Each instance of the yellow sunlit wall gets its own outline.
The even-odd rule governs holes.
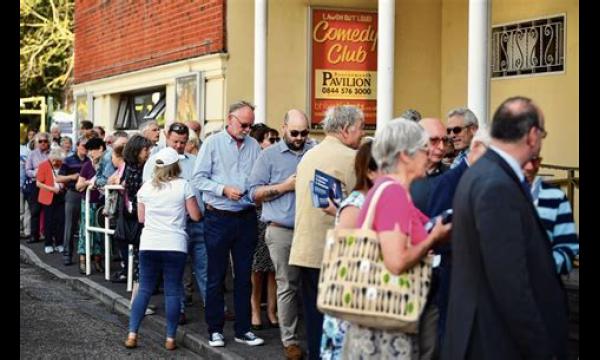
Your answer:
[[[308,6],[321,7],[359,9],[377,9],[377,0],[323,0],[319,1],[297,0],[272,0],[268,2],[267,85],[267,124],[272,127],[280,128],[285,111],[291,108],[298,108],[308,111],[308,90]],[[396,116],[408,108],[417,108],[424,116],[439,116],[440,103],[441,59],[441,0],[396,0],[395,59],[395,97],[394,112]],[[239,99],[253,99],[253,86],[254,0],[237,0],[228,2],[227,11],[227,44],[229,56],[226,79],[226,104]]]

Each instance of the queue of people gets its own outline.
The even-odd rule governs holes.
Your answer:
[[[83,193],[92,186],[90,211],[96,211],[104,184],[121,184],[114,237],[123,262],[113,281],[125,282],[127,273],[127,246],[134,245],[134,282],[127,348],[137,347],[139,325],[151,307],[150,298],[159,282],[163,282],[167,322],[165,349],[174,350],[177,326],[185,323],[185,307],[195,280],[205,311],[209,346],[227,346],[223,330],[229,309],[224,305],[224,281],[228,266],[232,266],[234,293],[234,341],[255,347],[265,342],[256,334],[266,327],[261,313],[262,285],[266,283],[268,326],[279,328],[283,354],[287,359],[350,359],[567,358],[567,307],[559,275],[569,273],[579,249],[572,212],[564,193],[538,177],[542,142],[546,135],[543,113],[531,99],[516,96],[499,105],[488,130],[467,107],[449,110],[446,123],[411,110],[385,124],[372,138],[365,136],[363,111],[349,104],[328,108],[322,125],[326,137],[318,143],[310,138],[310,124],[305,112],[295,108],[285,112],[281,131],[254,122],[254,105],[244,101],[233,103],[228,110],[225,129],[200,141],[201,125],[197,122],[173,123],[165,129],[165,142],[159,142],[160,129],[155,122],[143,124],[139,134],[113,133],[108,146],[91,123],[81,122],[81,136],[69,156],[58,133],[34,135],[35,150],[21,146],[22,231],[30,243],[40,241],[40,214],[44,213],[45,252],[62,252],[65,266],[71,265],[75,245],[80,256],[79,265],[85,270]],[[330,229],[356,229],[362,226],[370,206],[375,209],[372,222],[387,270],[394,275],[402,274],[425,258],[433,257],[431,284],[417,334],[396,330],[366,327],[318,310],[317,301],[326,232]],[[323,209],[314,206],[311,185],[317,169],[341,181],[343,202]],[[93,236],[91,249],[95,271],[102,272],[102,243]],[[307,349],[300,348],[299,303],[303,304]],[[436,216],[453,209],[453,220],[444,222]],[[433,217],[433,229],[425,228]]]

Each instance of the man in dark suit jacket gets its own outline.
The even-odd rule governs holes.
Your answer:
[[[447,325],[442,359],[567,359],[567,310],[565,294],[555,268],[547,235],[532,203],[529,192],[521,185],[523,180],[522,165],[540,152],[542,139],[546,136],[542,111],[529,99],[519,97],[506,100],[495,112],[491,128],[492,145],[485,155],[465,173],[459,183],[453,204],[454,214],[452,241],[453,259]]]

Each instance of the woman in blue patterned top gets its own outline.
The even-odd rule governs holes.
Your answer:
[[[353,191],[342,202],[336,214],[336,228],[341,229],[348,229],[355,228],[360,209],[367,193],[372,186],[375,179],[379,174],[376,163],[371,154],[372,140],[369,139],[362,144],[357,153],[354,166],[357,181]],[[348,327],[348,322],[324,314],[323,331],[320,354],[322,360],[341,359],[342,347],[345,333]]]

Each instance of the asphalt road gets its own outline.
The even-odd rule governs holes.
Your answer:
[[[180,347],[174,351],[164,350],[164,334],[158,334],[144,327],[143,323],[139,334],[138,348],[131,350],[124,348],[123,343],[127,335],[128,318],[119,314],[112,313],[99,301],[74,291],[64,283],[34,266],[21,262],[20,267],[20,359],[188,359],[200,359],[200,356]]]

